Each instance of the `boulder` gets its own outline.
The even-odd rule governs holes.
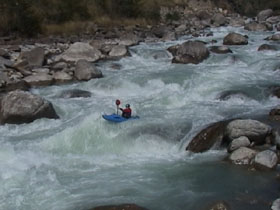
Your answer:
[[[67,63],[63,62],[59,62],[55,64],[52,66],[53,71],[54,70],[57,71],[62,70],[68,67]]]
[[[245,147],[242,147],[238,149],[234,151],[233,151],[229,157],[230,161],[235,164],[242,165],[246,165],[250,164],[252,160],[255,156],[256,155],[256,151],[253,150]]]
[[[19,79],[10,79],[6,73],[4,72],[0,72],[0,92],[7,92],[15,90],[25,90],[25,91],[29,90],[30,86],[28,83],[23,80]]]
[[[232,152],[240,148],[241,147],[248,147],[250,145],[250,141],[246,136],[242,136],[238,138],[233,140],[232,141],[228,147],[228,152]]]
[[[120,205],[116,205],[106,206],[102,206],[96,207],[92,209],[89,210],[149,210],[143,207],[138,206],[134,204],[122,204]]]
[[[276,107],[269,112],[270,119],[271,117],[274,121],[275,120],[279,121],[280,119],[280,106],[278,106]]]
[[[218,13],[214,15],[212,19],[212,23],[216,26],[221,26],[226,25],[227,21],[227,20],[223,14],[219,13]]]
[[[273,15],[273,10],[271,9],[265,9],[267,10],[263,10],[258,13],[257,17],[258,21],[265,21],[265,20]]]
[[[75,72],[74,70],[74,75],[78,80],[83,81],[87,81],[93,78],[99,78],[103,77],[102,72],[96,68],[95,69],[94,65],[89,62],[85,60],[79,60],[76,65]]]
[[[223,54],[232,53],[231,49],[229,47],[225,46],[212,46],[211,48],[210,46],[210,51],[218,54]]]
[[[66,90],[62,92],[60,97],[65,98],[86,98],[91,97],[91,92],[83,90],[75,89],[71,90]]]
[[[276,46],[267,44],[265,44],[261,45],[258,49],[258,51],[263,51],[267,50],[276,51],[277,50]]]
[[[10,60],[0,56],[0,70],[2,68],[3,69],[7,67],[13,66],[13,62]]]
[[[32,51],[22,52],[22,54],[20,56],[20,57],[22,60],[26,60],[29,67],[33,68],[34,67],[39,67],[43,66],[45,59],[45,51],[44,49],[40,47],[37,47],[31,50]]]
[[[280,22],[280,15],[278,16],[273,16],[267,19],[266,21],[271,24],[276,24]]]
[[[48,86],[53,84],[54,80],[52,76],[46,73],[39,73],[32,75],[28,76],[23,79],[25,81],[31,86],[36,86],[34,87],[41,86]]]
[[[266,140],[266,138],[270,136],[272,131],[272,129],[270,126],[255,120],[247,119],[243,120],[234,120],[229,123],[226,128],[226,137],[230,139],[231,140],[244,136],[248,137],[248,139],[256,144],[264,144]]]
[[[48,101],[36,95],[32,94],[28,92],[16,90],[8,93],[1,98],[0,105],[0,124],[7,124],[5,123],[14,124],[29,123],[37,119],[44,118],[58,119],[60,117],[56,113],[51,103]]]
[[[276,168],[278,162],[278,158],[275,152],[274,152],[270,150],[264,150],[266,151],[259,152],[255,157],[254,162],[254,166],[259,169],[272,169]]]
[[[118,58],[126,56],[129,54],[126,46],[122,45],[117,45],[113,47],[109,53],[109,56],[114,58]]]
[[[271,210],[280,210],[280,198],[277,199],[272,203]]]
[[[251,22],[253,23],[246,24],[244,27],[245,30],[252,31],[267,31],[268,29],[268,27],[264,24],[255,22]]]
[[[229,121],[222,121],[220,122],[214,123],[210,125],[206,128],[199,132],[191,141],[188,145],[186,149],[192,152],[197,153],[204,152],[210,149],[215,145],[221,145],[223,140],[225,127],[227,126],[228,122]]]
[[[172,61],[174,63],[180,63],[189,64],[187,63],[197,64],[201,62],[209,57],[209,52],[208,50],[202,42],[198,41],[187,41],[181,45],[170,47],[172,48],[168,48],[169,52],[171,52],[172,53],[174,57]]]
[[[277,33],[273,35],[266,38],[265,40],[278,41],[280,41],[280,33]]]
[[[229,91],[225,91],[219,94],[217,98],[220,100],[225,101],[231,100],[232,99],[236,99],[243,100],[243,101],[247,99],[249,99],[249,98],[246,94],[246,93],[236,90],[227,90]]]
[[[54,72],[53,74],[53,78],[56,84],[71,82],[73,79],[73,77],[67,73],[63,71],[59,71],[61,72]]]
[[[231,209],[228,203],[224,201],[219,201],[213,204],[208,208],[206,209],[211,210],[229,210]]]
[[[236,33],[232,32],[234,33],[230,33],[224,38],[223,43],[225,45],[247,45],[248,43],[248,39],[244,36],[240,34]]]
[[[57,57],[57,60],[63,60],[69,62],[76,62],[82,59],[87,61],[90,62],[94,62],[102,58],[103,57],[100,51],[93,47],[89,44],[88,43],[76,42],[70,46],[68,50],[67,50],[61,55]]]

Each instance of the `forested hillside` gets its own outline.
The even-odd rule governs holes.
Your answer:
[[[129,23],[150,24],[155,23],[160,20],[160,8],[163,6],[167,6],[171,7],[176,5],[185,6],[187,7],[191,0],[0,0],[0,35],[7,35],[12,33],[16,33],[29,36],[35,35],[39,33],[50,33],[55,32],[58,27],[60,32],[64,30],[67,31],[71,28],[80,30],[84,23],[90,21],[98,24],[113,25],[120,23],[124,24]],[[218,7],[225,7],[236,12],[247,15],[254,15],[259,11],[266,8],[273,8],[275,11],[280,10],[280,0],[274,0],[197,0],[198,3],[200,1],[204,2],[209,1]]]

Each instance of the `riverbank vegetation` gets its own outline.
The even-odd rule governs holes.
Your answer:
[[[41,33],[47,34],[60,33],[72,33],[83,31],[88,26],[88,22],[93,22],[99,25],[103,25],[107,26],[136,24],[140,25],[157,23],[160,19],[160,8],[163,6],[175,6],[173,5],[188,6],[189,0],[0,0],[0,35],[2,36],[14,33],[28,36],[32,36]],[[245,4],[243,0],[227,0],[228,5],[239,13],[250,14],[265,8],[271,8],[275,10],[280,10],[280,0],[274,0],[267,1],[263,0],[247,0]],[[222,0],[210,0],[219,6]],[[207,1],[205,0],[196,0],[199,1]]]

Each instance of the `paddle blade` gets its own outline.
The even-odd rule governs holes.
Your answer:
[[[121,104],[119,103],[121,103],[119,99],[117,99],[115,103],[116,103],[117,106]]]

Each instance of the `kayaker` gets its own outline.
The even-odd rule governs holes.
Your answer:
[[[125,109],[121,108],[119,108],[122,112],[122,117],[126,118],[130,118],[131,116],[132,111],[130,107],[130,104],[126,104],[125,108],[126,107]]]

